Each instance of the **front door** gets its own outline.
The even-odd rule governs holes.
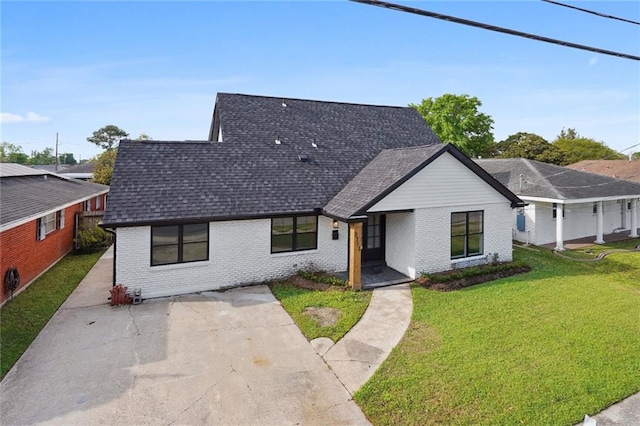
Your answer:
[[[363,262],[384,261],[385,247],[385,216],[381,214],[368,215],[368,220],[363,225],[363,243],[362,260]]]

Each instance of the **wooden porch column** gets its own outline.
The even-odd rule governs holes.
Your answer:
[[[354,290],[361,290],[361,262],[362,240],[362,223],[360,222],[349,224],[349,285],[351,285]]]
[[[556,203],[556,245],[555,250],[559,251],[563,251],[565,250],[563,246],[564,241],[563,234],[563,223],[564,209],[564,205],[560,203]]]
[[[637,212],[638,206],[637,199],[635,198],[631,200],[631,230],[630,237],[635,238],[639,237],[638,236],[638,231],[637,233],[638,225],[638,216]]]
[[[597,210],[596,209],[597,221],[596,239],[595,242],[597,244],[604,244],[603,233],[603,202],[599,200],[596,204]]]

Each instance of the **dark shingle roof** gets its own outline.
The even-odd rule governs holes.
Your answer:
[[[66,205],[74,204],[108,191],[108,186],[61,177],[50,173],[44,172],[38,175],[29,174],[8,176],[0,178],[0,228],[12,227],[24,220],[44,214],[49,211],[56,210]]]
[[[282,107],[283,99],[258,96],[218,94],[211,134],[217,138],[218,126],[222,127],[223,142],[200,142],[122,141],[119,146],[111,187],[110,198],[103,221],[107,227],[187,219],[221,219],[251,217],[318,211],[324,206],[383,149],[440,144],[434,133],[416,111],[410,108],[349,104],[291,99],[285,99],[286,107]],[[307,155],[308,161],[301,162],[299,156]],[[276,137],[282,142],[275,144]]]
[[[489,172],[495,178],[517,195],[564,200],[624,196],[630,196],[635,197],[640,195],[640,184],[554,165],[526,159],[517,158],[515,159],[491,159],[475,160],[477,164]]]
[[[328,203],[324,210],[328,214],[339,218],[346,219],[353,216],[366,214],[366,211],[441,155],[446,152],[452,155],[511,202],[512,206],[522,206],[523,202],[483,169],[478,166],[451,144],[437,145],[383,150]]]
[[[380,196],[387,193],[392,189],[424,167],[424,164],[443,149],[445,145],[431,145],[429,146],[391,149],[383,150],[368,164],[325,206],[324,211],[330,215],[345,219],[358,214],[366,214],[366,209],[379,200]]]

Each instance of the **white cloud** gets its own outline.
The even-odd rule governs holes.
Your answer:
[[[13,123],[28,122],[32,123],[45,122],[51,121],[49,117],[43,116],[33,112],[27,112],[27,114],[23,116],[17,114],[7,113],[0,113],[0,123]]]
[[[595,65],[598,61],[598,57],[596,56],[592,56],[594,57],[590,58],[589,62],[589,66],[591,67]]]

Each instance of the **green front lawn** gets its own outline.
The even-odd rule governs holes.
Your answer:
[[[437,292],[413,286],[414,309],[412,321],[403,339],[372,378],[354,397],[373,424],[522,424],[571,425],[640,389],[640,253],[613,254],[598,262],[584,263],[559,258],[547,250],[533,251],[516,248],[515,257],[532,266],[532,272],[452,292]],[[620,248],[630,243],[617,243],[607,248]]]
[[[368,306],[372,293],[368,291],[355,292],[349,289],[340,288],[324,290],[309,290],[296,287],[288,284],[276,283],[270,287],[273,293],[298,326],[307,339],[312,340],[319,337],[327,337],[335,342],[344,336],[359,320]],[[322,327],[316,320],[304,314],[305,309],[309,307],[326,307],[338,309],[341,313],[335,325]]]
[[[95,253],[85,254],[70,254],[65,257],[35,281],[25,290],[3,306],[0,312],[0,380],[9,371],[57,310],[78,285],[105,251]]]

